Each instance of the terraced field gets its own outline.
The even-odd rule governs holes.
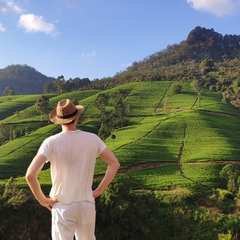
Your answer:
[[[197,187],[202,186],[213,188],[220,187],[227,184],[219,176],[222,167],[228,163],[233,163],[239,166],[240,160],[240,130],[239,125],[240,111],[227,103],[223,103],[220,94],[202,89],[200,101],[188,82],[177,83],[183,87],[181,93],[177,94],[173,93],[172,88],[176,83],[168,81],[162,82],[153,81],[126,84],[106,91],[81,91],[69,93],[60,96],[48,95],[51,108],[55,107],[58,100],[65,98],[76,99],[81,104],[85,106],[85,111],[83,117],[83,122],[79,124],[79,128],[97,133],[99,124],[97,118],[98,110],[94,104],[95,100],[100,92],[110,96],[112,106],[115,102],[120,89],[124,96],[124,103],[129,106],[128,115],[129,125],[115,131],[115,140],[110,137],[105,140],[110,149],[112,149],[121,162],[121,168],[116,178],[130,188],[137,189],[167,189],[177,186]],[[0,122],[10,126],[28,126],[27,134],[10,141],[0,146],[0,186],[11,176],[15,177],[21,186],[26,186],[24,176],[26,169],[36,152],[40,143],[48,136],[61,130],[58,126],[49,123],[46,115],[41,122],[41,117],[36,111],[34,103],[39,96],[15,96],[11,99],[4,97],[0,97]],[[40,181],[46,186],[50,186],[49,165],[46,165],[45,169],[40,175]],[[98,159],[96,166],[95,181],[99,181],[105,170],[105,165]]]

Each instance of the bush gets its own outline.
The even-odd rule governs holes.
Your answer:
[[[182,88],[183,87],[179,84],[175,85],[172,87],[172,92],[175,94],[177,94],[181,92]]]

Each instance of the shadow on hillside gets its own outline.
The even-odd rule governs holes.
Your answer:
[[[240,138],[239,117],[232,116],[228,115],[222,115],[212,113],[204,112],[206,113],[202,113],[202,115],[206,121],[206,122],[210,128],[214,130],[217,134],[216,142],[217,141],[222,142],[226,142],[224,149],[224,153],[222,155],[222,159],[213,159],[216,160],[239,160],[240,162]],[[212,144],[214,145],[214,141]]]

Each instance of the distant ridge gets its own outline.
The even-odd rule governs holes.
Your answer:
[[[215,85],[222,86],[222,79],[229,79],[231,75],[231,81],[235,81],[236,76],[233,74],[238,73],[240,64],[240,35],[233,35],[229,34],[223,35],[213,30],[198,26],[191,31],[190,31],[187,37],[178,44],[169,45],[163,50],[157,52],[145,57],[142,61],[134,62],[124,71],[118,73],[111,78],[106,79],[102,79],[102,81],[94,81],[88,86],[92,88],[99,88],[100,84],[102,89],[110,88],[124,83],[144,81],[170,81],[191,81],[194,79],[206,81],[206,87],[216,88]]]
[[[10,65],[3,69],[0,69],[0,94],[1,96],[3,92],[6,87],[10,87],[14,88],[16,94],[40,94],[44,92],[43,88],[47,81],[48,82],[54,82],[56,78],[50,77],[48,77],[39,72],[35,69],[34,68],[27,65],[23,65],[17,64],[15,65]]]
[[[201,87],[205,87],[212,90],[223,92],[226,98],[240,106],[240,98],[235,87],[239,85],[239,77],[238,75],[240,63],[240,35],[233,35],[229,34],[223,35],[214,31],[214,29],[208,29],[198,26],[190,31],[187,37],[178,44],[169,45],[163,50],[146,57],[141,61],[132,63],[125,71],[117,73],[112,77],[99,79],[90,82],[88,78],[84,84],[78,84],[81,79],[77,78],[76,82],[72,81],[72,86],[70,91],[81,89],[100,89],[102,90],[112,88],[116,86],[132,82],[147,81],[187,81],[198,80]],[[57,79],[43,75],[33,68],[26,65],[12,65],[0,70],[0,96],[6,87],[10,87],[14,88],[16,94],[37,94],[44,92],[43,88],[46,82],[53,82]],[[69,83],[69,80],[64,83]]]

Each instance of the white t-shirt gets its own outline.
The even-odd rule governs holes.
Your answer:
[[[92,195],[92,187],[96,158],[103,152],[107,145],[96,135],[92,133],[77,130],[75,131],[63,131],[55,135],[49,137],[44,140],[38,151],[38,154],[43,154],[51,164],[51,171],[52,187],[50,193],[50,197],[58,199],[61,204],[69,204],[74,202],[87,201],[94,201],[94,197]]]

